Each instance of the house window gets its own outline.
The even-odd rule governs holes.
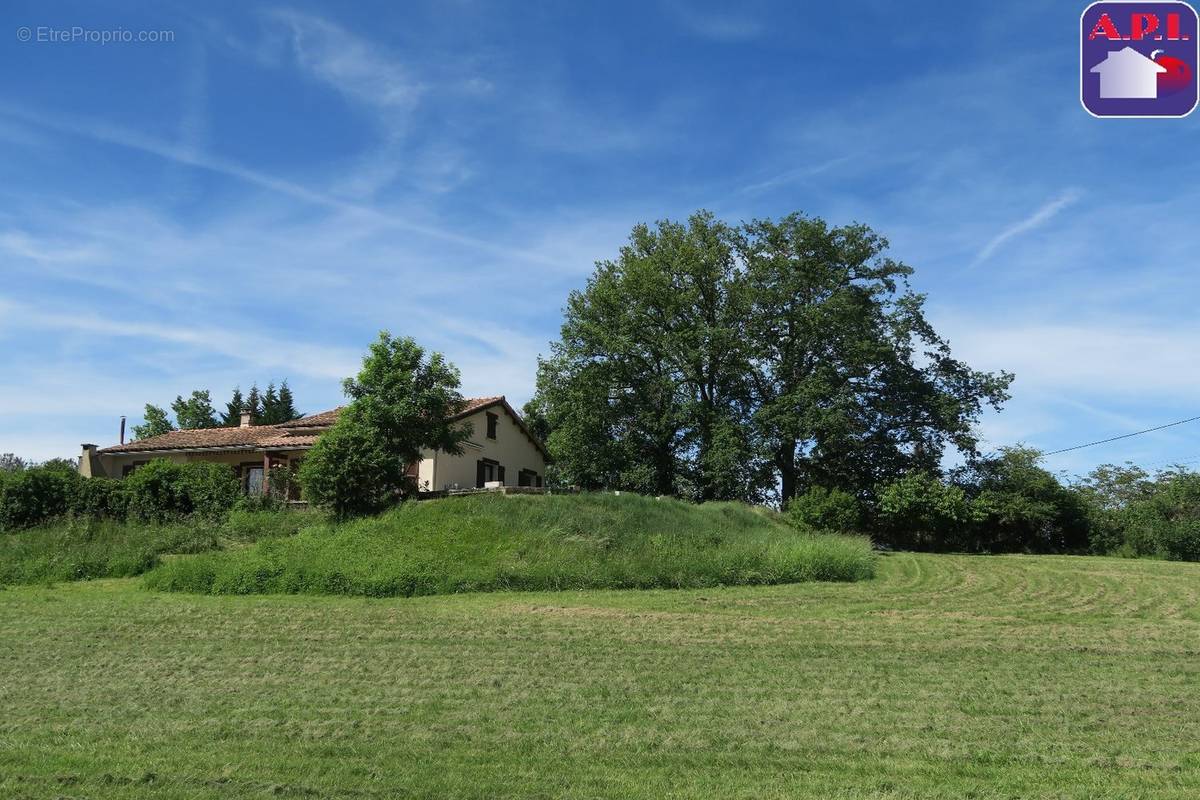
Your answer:
[[[491,413],[486,413],[487,423],[487,438],[495,440],[497,437],[497,430],[498,416]]]
[[[535,471],[527,469],[522,469],[518,475],[518,486],[523,487],[541,487],[541,476]]]
[[[240,479],[243,492],[248,495],[262,494],[264,490],[264,473],[262,461],[241,462],[237,470]]]
[[[477,461],[477,475],[476,488],[484,488],[486,483],[494,481],[500,481],[503,485],[505,478],[505,467],[492,459],[481,459]]]

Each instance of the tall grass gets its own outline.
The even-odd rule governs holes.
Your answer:
[[[162,556],[168,554],[191,554],[252,543],[264,538],[289,535],[318,518],[315,514],[290,511],[280,512],[247,511],[235,509],[223,523],[199,518],[190,518],[169,522],[123,521],[82,516],[65,518],[33,528],[0,536],[0,585],[84,580],[108,577],[127,577],[140,574],[158,565]]]
[[[146,575],[146,586],[160,590],[223,594],[289,593],[406,596],[476,591],[613,588],[673,588],[782,583],[816,580],[851,581],[872,577],[875,562],[867,539],[802,533],[784,524],[773,514],[734,503],[689,504],[667,499],[594,494],[555,496],[476,496],[408,504],[380,516],[347,523],[312,526],[292,537],[260,541],[252,548],[175,559]]]

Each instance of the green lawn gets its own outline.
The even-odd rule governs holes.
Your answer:
[[[132,579],[0,590],[0,797],[181,798],[297,797],[334,798],[459,797],[1196,798],[1200,792],[1200,565],[1069,557],[965,557],[898,554],[881,558],[877,579],[863,582],[677,591],[484,594],[384,600],[297,596],[217,597],[146,592]]]

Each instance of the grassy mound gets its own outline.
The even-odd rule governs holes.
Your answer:
[[[313,514],[294,512],[257,512],[234,510],[224,522],[190,519],[167,523],[103,520],[85,517],[67,518],[16,533],[0,534],[0,585],[70,581],[138,575],[156,566],[164,554],[189,554],[218,549],[226,545],[251,542],[267,537],[291,534],[317,517]]]
[[[159,590],[223,594],[291,593],[408,596],[480,591],[609,588],[676,588],[724,585],[789,583],[814,580],[851,581],[872,577],[875,562],[867,539],[799,533],[778,520],[775,515],[732,502],[694,505],[667,499],[593,494],[549,496],[480,496],[411,503],[380,516],[339,525],[329,524],[307,528],[293,537],[260,541],[254,547],[172,560],[147,575],[146,586]]]

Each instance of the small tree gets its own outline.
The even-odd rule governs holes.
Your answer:
[[[879,493],[879,527],[881,537],[890,545],[898,548],[926,550],[969,549],[970,508],[965,494],[961,488],[947,484],[928,472],[916,470],[885,486]]]
[[[241,415],[245,408],[245,401],[241,392],[240,387],[235,387],[232,394],[231,398],[226,405],[226,409],[221,415],[221,424],[225,427],[240,427]]]
[[[31,463],[11,453],[4,453],[0,455],[0,472],[7,473],[23,471],[29,467]]]
[[[264,414],[264,410],[260,393],[256,384],[252,384],[251,388],[246,398],[243,410],[250,412],[252,420],[257,424],[261,422]]]
[[[990,552],[1026,552],[1057,553],[1084,552],[1088,546],[1088,517],[1086,505],[1077,493],[1063,486],[1054,475],[1040,466],[1042,455],[1035,449],[1023,447],[1002,448],[998,456],[978,460],[959,473],[959,481],[970,498],[975,532],[974,549]]]
[[[261,424],[275,424],[281,421],[278,417],[278,397],[275,385],[272,380],[268,385],[262,399],[262,404],[263,410]]]
[[[449,421],[462,404],[458,371],[438,353],[428,355],[412,338],[394,338],[384,330],[370,347],[358,376],[343,383],[345,393],[352,399],[333,427],[319,438],[302,464],[299,478],[309,501],[328,508],[339,517],[376,513],[416,490],[412,480],[406,475],[408,465],[420,460],[423,448],[435,449],[457,455],[470,433],[469,428]]]
[[[172,404],[178,426],[182,429],[201,429],[219,427],[212,404],[209,390],[194,390],[186,400],[182,396],[178,396]]]
[[[294,403],[294,397],[286,379],[281,382],[279,389],[277,404],[277,412],[278,422],[285,422],[300,418],[302,416],[297,410]]]
[[[150,404],[146,404],[144,412],[144,424],[132,426],[132,432],[135,439],[145,439],[172,431],[176,428],[170,421],[166,411],[160,407]]]

